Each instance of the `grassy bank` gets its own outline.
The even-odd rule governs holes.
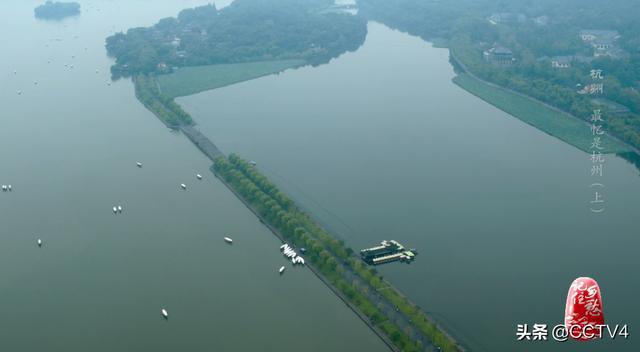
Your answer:
[[[202,66],[185,67],[179,69],[172,73],[158,76],[157,79],[160,89],[164,95],[172,98],[190,95],[197,93],[272,74],[281,72],[289,68],[297,67],[305,64],[305,60],[274,60],[272,61],[263,61],[232,64],[221,64]]]
[[[454,83],[471,93],[528,124],[544,132],[570,144],[581,150],[590,153],[593,137],[588,125],[584,122],[566,115],[558,111],[508,90],[487,84],[466,74],[461,74],[453,79]],[[608,136],[603,136],[604,153],[623,153],[631,150],[622,143]]]

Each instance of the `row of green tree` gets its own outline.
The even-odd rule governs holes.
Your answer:
[[[366,21],[358,16],[327,11],[333,4],[333,0],[236,0],[230,5],[218,11],[213,4],[182,11],[176,18],[164,18],[152,27],[130,29],[125,33],[118,33],[106,39],[106,47],[109,54],[117,59],[112,68],[114,78],[142,73],[164,72],[173,67],[288,59],[302,59],[311,64],[323,63],[347,51],[357,49],[364,41],[367,32]]]
[[[133,78],[136,96],[141,103],[148,109],[153,112],[156,116],[168,126],[172,128],[177,128],[182,125],[192,125],[193,121],[190,115],[186,112],[175,102],[173,98],[163,95],[160,91],[154,76],[150,75],[138,74]]]
[[[331,235],[297,207],[294,202],[279,190],[277,186],[270,181],[249,163],[233,153],[228,159],[220,158],[214,164],[214,171],[236,190],[268,223],[276,228],[286,240],[295,245],[307,249],[306,257],[315,268],[319,271],[375,324],[388,335],[391,340],[403,351],[421,351],[423,347],[420,342],[414,341],[393,321],[388,320],[382,311],[368,297],[370,290],[385,289],[380,291],[388,301],[392,303],[412,320],[414,326],[425,334],[443,351],[458,351],[456,344],[433,323],[426,316],[419,308],[411,303],[388,285],[375,269],[369,269],[344,242]],[[347,279],[346,271],[358,276],[368,284],[364,285],[359,281]]]

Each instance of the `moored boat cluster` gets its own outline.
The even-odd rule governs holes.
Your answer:
[[[305,260],[301,256],[300,257],[294,249],[287,244],[286,243],[279,247],[283,251],[283,255],[288,258],[292,260],[291,261],[294,265],[299,264],[303,265],[305,264]]]

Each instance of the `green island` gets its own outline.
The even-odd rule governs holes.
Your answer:
[[[632,162],[630,156],[640,148],[640,31],[637,25],[636,5],[622,0],[607,2],[607,11],[601,11],[602,3],[596,0],[571,0],[560,2],[550,0],[497,2],[488,0],[462,0],[454,2],[407,0],[358,0],[362,16],[450,49],[453,65],[461,75],[455,79],[455,83],[484,100],[545,132],[590,153],[586,139],[593,139],[588,124],[594,109],[600,109],[604,118],[603,127],[610,136],[605,142],[606,152],[617,153]],[[584,90],[592,83],[591,70],[602,70],[604,91],[595,98]],[[520,95],[532,98],[527,103]]]
[[[269,0],[236,0],[229,7],[219,10],[213,4],[181,11],[176,18],[164,18],[150,28],[133,28],[124,33],[118,33],[106,39],[107,53],[117,61],[111,68],[112,78],[132,77],[138,99],[170,128],[193,124],[192,119],[174,102],[173,98],[212,89],[306,65],[320,65],[346,52],[355,50],[363,44],[367,31],[365,19],[345,13],[326,11],[334,5],[331,0],[284,0],[276,2]]]
[[[347,51],[356,50],[364,41],[367,31],[365,19],[358,16],[323,11],[334,3],[328,0],[283,0],[279,1],[265,0],[238,0],[218,11],[214,4],[181,11],[176,18],[164,18],[150,28],[133,28],[124,33],[118,33],[106,39],[107,52],[117,60],[110,70],[114,78],[127,77],[133,74],[165,74],[181,67],[260,62],[278,60],[301,60],[312,65],[323,64]]]
[[[76,2],[56,2],[48,1],[43,4],[38,6],[34,9],[34,13],[36,18],[45,19],[58,20],[62,19],[66,17],[74,16],[80,14],[80,4]]]
[[[282,239],[300,248],[306,248],[309,265],[335,288],[356,308],[367,318],[370,325],[385,334],[400,351],[421,351],[426,347],[421,341],[410,338],[408,332],[413,332],[413,336],[420,335],[424,336],[442,351],[457,351],[461,350],[454,340],[440,329],[421,309],[389,285],[375,269],[368,267],[343,241],[338,240],[314,221],[251,164],[236,155],[232,154],[227,158],[221,157],[216,160],[212,169],[262,220],[271,226]],[[384,303],[376,302],[377,298],[387,302],[408,318],[406,324],[400,324],[389,318],[380,308]],[[374,298],[378,294],[382,297]]]

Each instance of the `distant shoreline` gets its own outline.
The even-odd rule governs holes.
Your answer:
[[[556,127],[544,127],[538,120],[538,124],[534,123],[532,118],[516,112],[508,108],[505,103],[501,103],[496,99],[492,99],[489,94],[482,94],[481,89],[475,90],[465,80],[466,77],[484,86],[485,89],[496,89],[507,94],[512,103],[515,97],[523,98],[534,104],[538,105],[542,109],[552,111],[569,119],[566,123],[572,123],[584,128],[584,132],[579,132],[586,135],[589,130],[589,126],[587,122],[567,112],[550,105],[535,98],[513,90],[484,80],[478,77],[468,70],[464,64],[459,60],[452,49],[448,47],[452,65],[462,71],[452,80],[456,85],[493,106],[515,117],[521,121],[578,149],[586,153],[592,153],[586,141],[578,141],[579,138],[561,131]],[[640,155],[640,150],[614,136],[607,133],[605,142],[614,145],[608,147],[604,154],[620,154],[632,152]],[[550,122],[557,122],[552,120],[548,118]]]

